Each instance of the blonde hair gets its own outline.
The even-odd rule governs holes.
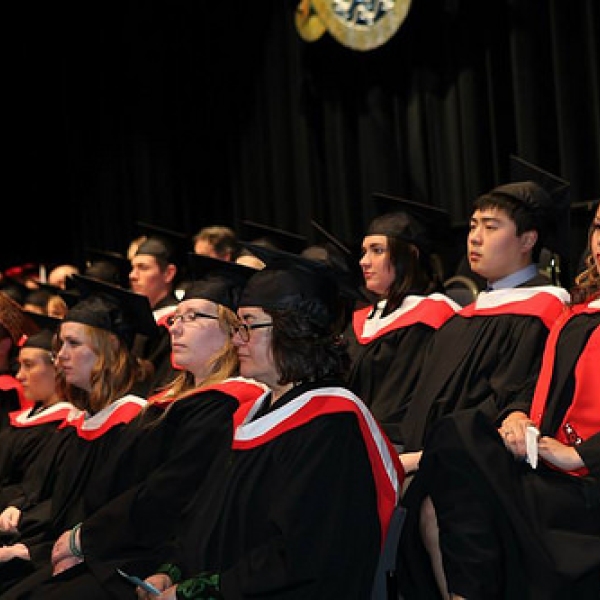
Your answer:
[[[188,371],[183,371],[167,386],[162,390],[161,397],[175,397],[175,401],[193,394],[204,388],[238,374],[239,370],[239,361],[236,348],[232,341],[231,329],[239,322],[235,313],[225,306],[218,304],[217,309],[218,323],[221,330],[227,334],[226,341],[220,349],[208,359],[207,364],[209,374],[197,385],[192,374]]]

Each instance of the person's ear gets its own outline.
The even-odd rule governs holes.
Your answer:
[[[538,238],[538,234],[535,230],[531,230],[523,233],[521,237],[521,246],[524,251],[528,251],[532,250],[536,243]]]

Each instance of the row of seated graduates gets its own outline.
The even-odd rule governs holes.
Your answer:
[[[425,246],[419,246],[419,235],[423,232],[419,232],[416,236],[410,231],[411,227],[415,229],[415,223],[417,228],[425,224],[425,229],[432,228],[432,226],[439,214],[435,217],[431,219],[431,213],[436,212],[431,210],[427,211],[427,207],[419,206],[413,203],[396,199],[392,199],[392,201],[398,201],[397,206],[401,209],[399,212],[404,212],[406,218],[407,213],[413,222],[398,235],[398,237],[413,244],[417,245],[420,252],[419,257],[426,270],[429,269],[429,275],[436,270],[431,267],[431,263],[428,267],[426,263],[422,258],[426,256],[431,256],[430,248],[426,248]],[[174,305],[171,297],[168,302],[163,299],[156,304],[155,310],[158,311],[155,316],[159,322],[164,315],[168,315]],[[138,256],[154,256],[158,257],[162,254],[164,254],[164,238],[159,243],[155,243],[155,248],[152,250],[152,244],[144,250],[142,245],[142,252],[138,251]],[[435,274],[431,279],[433,281],[437,281],[432,288],[431,282],[420,291],[438,293],[444,291],[444,287],[439,285],[439,272],[435,278]],[[384,415],[378,415],[374,408],[374,412],[384,427],[391,437],[397,436],[397,433],[393,433],[389,423],[386,422]],[[361,391],[360,396],[373,408],[376,403],[371,401],[373,394]],[[385,370],[381,371],[370,368],[370,370],[374,373],[372,381],[377,381],[378,376],[377,373],[381,373],[385,374]],[[467,277],[472,284],[479,277],[471,271],[467,276]],[[382,308],[382,317],[388,317],[388,325],[390,320],[389,317],[391,310],[385,311],[385,307]],[[420,363],[419,358],[414,354],[412,354],[413,358],[412,363],[416,366]],[[426,344],[422,340],[416,345],[420,348],[424,348]],[[383,381],[386,377],[381,377],[378,387],[384,388]],[[401,447],[402,440],[395,437],[394,441]],[[481,287],[483,279],[477,283],[477,293]],[[403,369],[396,371],[399,372],[406,373],[408,368],[404,367]],[[368,290],[364,297],[367,304],[369,296]],[[388,209],[383,211],[389,213],[398,212],[392,209],[391,211]],[[537,283],[547,283],[547,281],[537,279]],[[382,293],[376,291],[378,299],[382,297]],[[448,306],[453,306],[444,300],[442,302]],[[133,284],[135,277],[131,278],[132,288]],[[462,301],[461,304],[468,304],[468,301]],[[381,199],[385,195],[377,195]],[[150,241],[157,242],[156,238]],[[355,361],[355,366],[360,361]],[[163,312],[159,312],[163,309],[167,309]],[[472,294],[475,295],[475,289]],[[364,337],[373,337],[373,335]],[[355,381],[361,378],[357,377]],[[439,220],[443,222],[443,218]],[[450,292],[447,296],[451,296]],[[447,309],[445,305],[443,309]],[[439,323],[435,326],[439,327]],[[397,429],[395,425],[393,429]],[[388,207],[389,205],[389,197],[388,200]],[[437,235],[435,232],[433,236]],[[158,245],[158,251],[156,248]],[[272,235],[273,231],[270,232]],[[135,266],[133,270],[135,271]]]

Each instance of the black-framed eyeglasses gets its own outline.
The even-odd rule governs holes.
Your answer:
[[[181,314],[174,314],[167,317],[166,322],[169,327],[171,327],[177,323],[180,319],[182,323],[190,323],[196,321],[197,319],[204,318],[214,320],[218,320],[219,316],[211,315],[198,311],[192,311]]]
[[[241,323],[231,327],[232,335],[238,334],[244,343],[249,342],[252,330],[273,326],[272,322],[268,323],[261,323],[253,324]]]

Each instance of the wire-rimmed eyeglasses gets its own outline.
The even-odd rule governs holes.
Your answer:
[[[239,334],[242,341],[246,343],[249,342],[252,330],[268,327],[273,325],[272,321],[268,323],[257,323],[253,324],[241,323],[231,327],[232,335]]]
[[[198,311],[192,311],[181,314],[174,314],[167,317],[166,322],[169,327],[171,327],[177,323],[180,319],[182,323],[190,323],[196,321],[197,319],[204,318],[214,320],[218,320],[219,316],[211,315]]]

